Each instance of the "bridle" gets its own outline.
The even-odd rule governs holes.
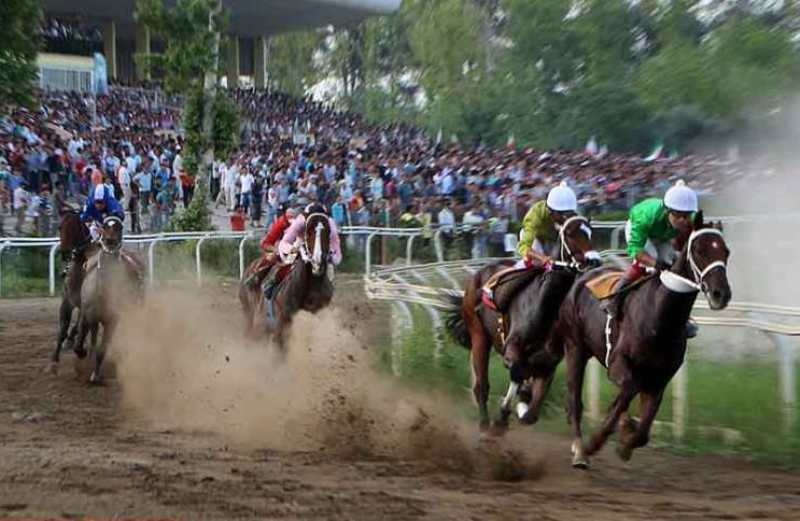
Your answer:
[[[321,219],[327,219],[327,215],[320,213],[315,213],[310,215],[306,219],[306,224],[315,217],[319,219],[313,230],[315,236],[313,252],[309,252],[307,246],[307,230],[298,249],[301,257],[303,261],[312,265],[312,274],[319,275],[322,270],[324,262],[322,248],[322,233],[325,229]]]
[[[560,251],[559,260],[553,261],[553,265],[559,267],[564,268],[573,269],[579,272],[584,272],[588,270],[588,267],[581,267],[581,264],[576,261],[574,254],[566,239],[566,231],[569,225],[575,222],[580,222],[580,228],[591,240],[592,234],[592,230],[588,219],[579,215],[575,215],[565,220],[563,224],[557,226],[559,235]],[[595,250],[591,250],[584,253],[584,256],[588,259],[600,259],[599,254]],[[569,259],[567,262],[563,259]]]
[[[704,281],[705,277],[712,271],[716,269],[726,270],[727,266],[725,262],[721,260],[714,261],[710,263],[701,270],[695,259],[692,251],[692,247],[695,240],[702,235],[715,235],[721,238],[724,238],[723,232],[715,228],[703,228],[692,232],[687,243],[687,257],[691,270],[693,280],[682,276],[672,271],[662,271],[660,276],[662,283],[670,289],[677,292],[684,293],[701,291],[706,294],[707,288]]]
[[[122,246],[122,241],[120,240],[117,244],[113,246],[109,246],[105,240],[105,239],[102,235],[99,241],[101,248],[105,253],[114,255],[118,254]],[[114,224],[119,226],[121,230],[123,226],[122,220],[116,216],[109,216],[104,219],[102,224],[103,228],[110,224]]]

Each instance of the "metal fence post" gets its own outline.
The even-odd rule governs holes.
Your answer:
[[[611,241],[610,248],[613,250],[619,250],[620,234],[625,230],[625,225],[621,225],[616,227],[612,230],[611,237]]]
[[[153,239],[148,248],[148,261],[149,279],[150,285],[154,285],[154,267],[155,263],[154,250],[155,246],[159,241],[163,239],[163,234],[159,234],[158,236]]]
[[[209,233],[199,239],[196,245],[196,250],[195,254],[196,258],[196,265],[197,285],[202,287],[202,277],[201,254],[201,246],[204,241],[211,235]]]
[[[366,241],[365,248],[365,275],[369,276],[371,269],[371,246],[372,240],[379,232],[374,232],[369,234]]]
[[[51,246],[49,253],[49,292],[50,296],[55,296],[55,254],[59,249],[60,245],[57,243]]]
[[[408,237],[406,248],[406,265],[409,266],[412,264],[412,252],[413,242],[416,236],[417,235],[413,234]]]
[[[444,255],[442,246],[441,241],[441,236],[442,230],[440,229],[434,233],[434,244],[438,262],[444,262]]]
[[[240,280],[242,279],[244,272],[245,267],[244,266],[244,247],[245,243],[252,234],[248,233],[244,235],[239,244],[238,250],[239,258],[239,268]]]
[[[7,241],[0,244],[0,296],[2,296],[2,259],[3,251],[11,244]]]

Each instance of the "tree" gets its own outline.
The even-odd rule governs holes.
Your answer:
[[[185,166],[188,172],[196,178],[197,190],[189,208],[177,218],[177,228],[185,230],[202,230],[211,227],[207,206],[207,179],[211,172],[215,157],[227,157],[235,148],[239,130],[237,109],[225,93],[217,88],[221,37],[227,23],[220,0],[178,0],[174,8],[166,8],[162,0],[137,0],[136,18],[165,41],[164,54],[151,54],[138,57],[149,67],[163,71],[167,90],[184,95],[183,125],[186,132]]]
[[[39,31],[41,12],[38,0],[3,0],[0,4],[0,52],[0,108],[9,104],[20,105],[31,105],[33,101],[33,83],[37,77],[36,58],[40,46]]]
[[[305,96],[306,90],[316,82],[320,74],[315,64],[315,55],[320,47],[322,40],[322,35],[318,30],[310,31],[292,32],[276,36],[271,39],[269,45],[269,59],[267,65],[269,76],[269,82],[272,87],[286,93],[300,97]]]

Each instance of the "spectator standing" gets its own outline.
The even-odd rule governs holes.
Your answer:
[[[13,193],[13,207],[16,218],[15,230],[18,235],[22,234],[22,229],[25,222],[26,211],[30,202],[30,195],[27,190],[27,183],[22,181],[15,189]]]

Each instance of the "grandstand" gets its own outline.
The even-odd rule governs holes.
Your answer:
[[[230,35],[232,42],[228,52],[226,67],[227,85],[232,86],[239,85],[240,76],[248,76],[256,87],[264,87],[269,37],[282,32],[313,27],[351,23],[372,15],[385,14],[398,10],[401,0],[222,0],[223,5],[230,13]],[[137,24],[134,18],[136,0],[42,0],[45,16],[75,22],[92,29],[92,34],[101,33],[102,41],[95,46],[90,40],[79,48],[84,52],[101,51],[106,58],[108,79],[129,83],[148,79],[145,71],[135,66],[133,56],[137,53],[157,51],[160,43],[151,39],[148,29]],[[62,42],[63,54],[74,54],[76,48],[74,44]],[[49,46],[48,51],[57,51]]]

